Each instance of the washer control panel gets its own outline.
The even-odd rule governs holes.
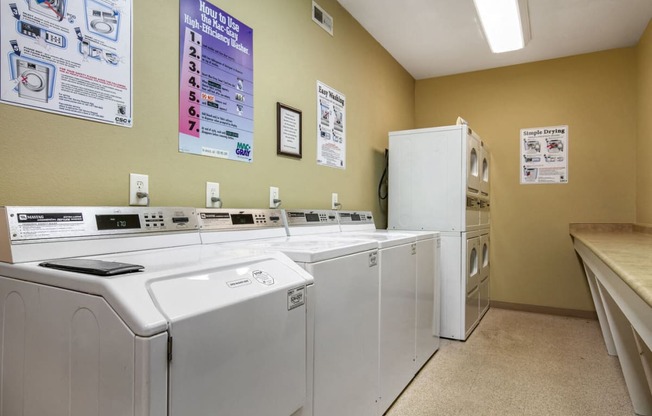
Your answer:
[[[197,209],[197,216],[200,230],[218,230],[222,231],[231,230],[242,230],[268,228],[285,228],[284,217],[282,210],[278,209]]]
[[[375,225],[371,211],[338,211],[337,213],[339,220],[340,225],[347,225],[370,224]]]
[[[7,235],[11,244],[27,243],[40,241],[51,242],[62,239],[77,239],[90,237],[114,236],[160,232],[168,232],[198,230],[198,225],[194,208],[170,207],[33,207],[23,207],[14,206],[0,208],[0,230],[6,229]]]
[[[317,226],[338,225],[338,219],[335,211],[329,210],[294,210],[286,212],[288,227],[308,225],[313,226]]]

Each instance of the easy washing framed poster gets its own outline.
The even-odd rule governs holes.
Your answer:
[[[253,162],[253,30],[232,16],[206,1],[198,0],[180,0],[180,65],[179,94],[179,148],[180,152],[247,162]]]
[[[7,104],[131,128],[133,122],[132,63],[132,0],[3,0],[0,4],[0,53],[2,57],[0,73],[0,101]]]

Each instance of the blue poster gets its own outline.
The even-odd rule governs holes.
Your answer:
[[[253,161],[253,30],[232,16],[206,1],[198,0],[180,0],[180,9],[179,151],[181,152],[248,162]]]

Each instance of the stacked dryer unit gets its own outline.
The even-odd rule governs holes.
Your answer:
[[[306,296],[313,278],[281,253],[261,253],[244,250],[230,251],[200,244],[195,208],[115,207],[0,207],[0,415],[106,415],[145,416],[266,415],[285,416],[296,415],[306,408],[306,358],[311,325]],[[47,260],[50,268],[39,264]]]
[[[379,251],[380,275],[380,308],[379,315],[380,337],[380,354],[379,373],[381,398],[380,403],[380,414],[384,413],[430,357],[435,353],[439,346],[439,234],[435,232],[400,231],[377,230],[371,212],[367,211],[337,211],[341,233],[336,235],[352,238],[377,240]]]
[[[465,341],[489,307],[489,249],[490,203],[489,180],[490,157],[488,151],[477,134],[466,124],[442,127],[393,132],[389,133],[389,228],[395,230],[428,230],[441,232],[441,318],[440,336]]]

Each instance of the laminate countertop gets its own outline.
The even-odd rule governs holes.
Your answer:
[[[652,308],[652,225],[626,224],[570,224],[570,233],[573,238],[578,240],[588,248],[609,267],[637,294]]]

